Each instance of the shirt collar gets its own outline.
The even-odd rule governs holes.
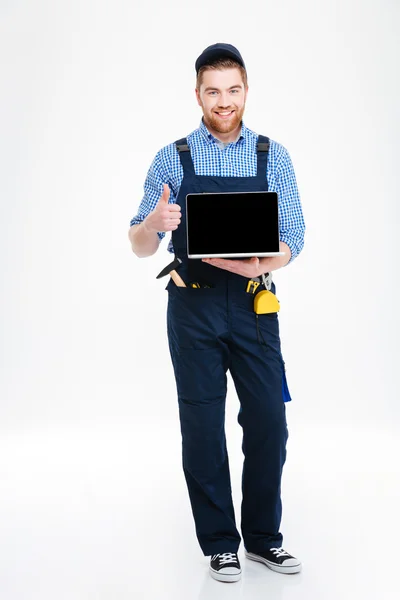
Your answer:
[[[200,124],[199,130],[203,137],[209,142],[210,142],[216,138],[209,132],[209,131],[204,123],[204,121],[202,117]],[[238,142],[247,137],[249,131],[248,129],[244,124],[243,120],[242,119],[241,131],[237,141]]]

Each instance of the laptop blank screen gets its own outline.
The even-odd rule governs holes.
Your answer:
[[[279,250],[278,197],[276,192],[238,192],[236,193],[219,193],[187,194],[186,199],[187,241],[189,255],[249,253],[254,256],[263,252],[275,252]]]

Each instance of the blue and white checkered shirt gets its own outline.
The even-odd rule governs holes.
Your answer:
[[[220,149],[220,143],[208,130],[202,120],[199,128],[190,133],[187,138],[196,174],[205,176],[244,177],[256,176],[257,170],[256,146],[258,135],[242,123],[241,133],[237,141],[227,145],[225,149]],[[304,245],[305,224],[293,166],[288,151],[281,145],[271,139],[268,156],[267,169],[268,190],[278,192],[279,214],[279,239],[286,243],[291,251],[290,264],[301,251]],[[154,210],[163,192],[163,183],[168,184],[170,189],[169,203],[175,203],[183,177],[183,168],[174,142],[159,150],[150,167],[144,185],[144,196],[139,206],[137,214],[130,220],[130,225],[138,224],[144,220],[148,214]],[[169,252],[174,253],[171,239],[167,248]],[[165,232],[158,232],[159,240],[163,239]]]

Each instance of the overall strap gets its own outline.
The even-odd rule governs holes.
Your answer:
[[[267,181],[267,175],[266,177],[267,169],[267,161],[270,142],[269,138],[259,134],[257,144],[257,177],[261,180]]]
[[[186,138],[182,138],[176,141],[175,143],[184,172],[184,175],[190,174],[191,175],[195,175],[193,162],[191,156],[190,150]]]

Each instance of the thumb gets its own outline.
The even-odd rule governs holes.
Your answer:
[[[170,195],[170,190],[168,185],[167,184],[163,184],[163,191],[162,195],[160,199],[160,202],[168,203]]]

